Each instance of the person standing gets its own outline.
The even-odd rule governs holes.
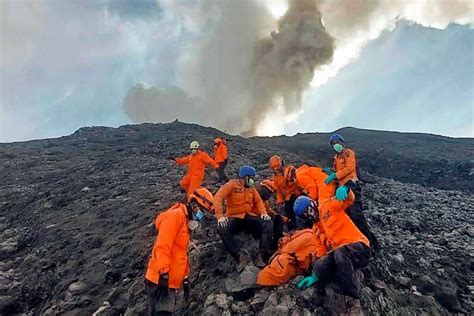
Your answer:
[[[364,214],[363,211],[361,188],[358,177],[356,156],[354,151],[346,147],[343,136],[337,133],[330,136],[330,144],[336,153],[334,157],[334,170],[325,169],[328,175],[324,183],[329,184],[333,181],[337,181],[339,187],[346,186],[355,194],[355,201],[347,210],[348,215],[357,227],[369,240],[371,244],[372,250],[376,252],[380,249],[380,244],[375,236],[370,229]]]
[[[215,170],[219,167],[217,163],[205,152],[200,150],[200,146],[198,141],[193,141],[190,145],[191,154],[184,157],[174,158],[174,161],[179,165],[188,165],[186,174],[180,182],[181,188],[185,191],[188,196],[198,188],[200,187],[205,177],[205,171],[206,165],[211,165]]]
[[[226,168],[228,163],[228,150],[226,140],[222,138],[216,138],[214,142],[214,160],[218,165],[217,174],[218,172],[218,178],[217,182],[219,183],[224,182],[224,183],[229,181],[229,178],[226,172]]]

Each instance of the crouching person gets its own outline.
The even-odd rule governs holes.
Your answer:
[[[256,262],[256,266],[264,266],[271,254],[271,248],[273,229],[271,219],[267,213],[263,202],[254,186],[254,179],[256,172],[254,168],[249,166],[242,166],[239,170],[239,179],[229,181],[219,189],[215,196],[215,213],[218,223],[218,233],[221,237],[224,245],[227,250],[238,263],[237,271],[241,272],[250,261],[249,255],[241,250],[234,236],[242,232],[248,233],[260,241],[259,253]],[[226,202],[226,208],[224,213],[224,202]]]
[[[181,306],[183,302],[189,295],[190,288],[189,281],[187,277],[189,273],[189,264],[187,250],[190,240],[190,231],[195,229],[204,216],[204,212],[212,210],[213,206],[213,196],[206,188],[199,188],[189,195],[188,203],[176,203],[168,210],[158,215],[155,221],[155,226],[158,233],[152,251],[145,276],[145,287],[147,295],[149,315],[168,315],[177,311]]]
[[[344,295],[351,297],[358,300],[360,297],[360,286],[359,281],[355,274],[355,269],[359,269],[365,267],[368,263],[371,253],[369,241],[359,230],[348,216],[345,211],[353,202],[355,198],[354,194],[348,187],[342,186],[336,190],[336,197],[327,200],[320,205],[318,209],[315,202],[307,197],[299,197],[296,201],[294,207],[297,216],[319,222],[320,226],[324,231],[325,241],[331,251],[327,254],[313,263],[311,275],[304,278],[299,282],[298,287],[302,289],[307,288],[317,283],[322,284],[331,281],[336,281]]]
[[[327,252],[325,245],[320,241],[324,239],[320,234],[321,232],[317,224],[311,229],[305,229],[292,232],[280,239],[278,251],[273,255],[268,264],[264,269],[259,272],[257,280],[257,284],[261,286],[277,286],[287,283],[298,275],[307,275],[312,263],[315,259],[325,255]]]

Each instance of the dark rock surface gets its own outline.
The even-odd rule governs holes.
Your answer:
[[[62,314],[141,315],[146,312],[143,275],[154,237],[153,220],[157,214],[182,197],[177,184],[184,170],[165,157],[186,153],[190,140],[197,139],[210,151],[213,138],[224,134],[214,129],[176,122],[169,124],[144,124],[117,128],[84,128],[67,137],[21,143],[0,144],[0,315],[24,313],[51,315]],[[367,216],[384,246],[382,252],[360,274],[364,286],[360,309],[367,314],[410,315],[430,315],[474,312],[473,282],[474,250],[474,199],[469,192],[450,191],[399,182],[368,174],[364,189]],[[310,315],[314,313],[332,315],[353,311],[335,285],[299,291],[293,283],[275,289],[241,288],[233,282],[239,278],[235,271],[235,263],[227,256],[217,235],[215,220],[209,216],[194,237],[196,247],[191,250],[193,292],[185,310],[186,314],[227,315]],[[304,155],[284,153],[282,147],[272,148],[270,142],[233,136],[227,136],[231,156],[229,174],[234,176],[241,163],[254,164],[263,176],[269,175],[267,160],[277,150],[291,163],[307,162]],[[218,187],[213,184],[216,175],[212,171],[206,182],[214,193]],[[251,242],[250,251],[255,249],[255,242]],[[247,242],[252,238],[245,236],[243,240]],[[451,186],[456,187],[454,179]]]
[[[344,128],[337,131],[344,136],[349,147],[355,148],[361,171],[402,182],[421,184],[428,187],[433,187],[450,190],[460,190],[474,192],[474,164],[473,160],[474,154],[474,138],[452,138],[436,135],[416,133],[405,133],[368,130],[352,128]],[[284,136],[261,138],[257,137],[253,138],[256,143],[299,154],[302,158],[313,159],[325,165],[331,165],[333,153],[328,142],[331,133],[305,133],[290,137]]]

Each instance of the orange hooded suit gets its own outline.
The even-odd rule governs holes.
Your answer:
[[[168,210],[158,215],[155,221],[155,226],[158,232],[152,251],[145,276],[147,280],[158,285],[160,274],[168,273],[169,277],[169,288],[176,289],[180,288],[184,279],[189,274],[189,265],[187,251],[190,239],[187,223],[188,211],[185,205],[181,203],[177,203]]]
[[[187,192],[188,196],[193,192],[200,187],[203,180],[205,176],[205,169],[206,165],[210,165],[217,170],[218,164],[205,152],[198,150],[195,154],[191,154],[185,157],[175,158],[176,163],[179,165],[188,165],[187,173],[180,182],[181,188]]]

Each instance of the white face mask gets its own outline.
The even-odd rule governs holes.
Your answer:
[[[195,220],[189,220],[188,222],[188,226],[189,230],[193,231],[197,229],[199,225],[199,222]]]
[[[195,154],[197,151],[197,149],[192,149],[191,152],[193,154]]]

